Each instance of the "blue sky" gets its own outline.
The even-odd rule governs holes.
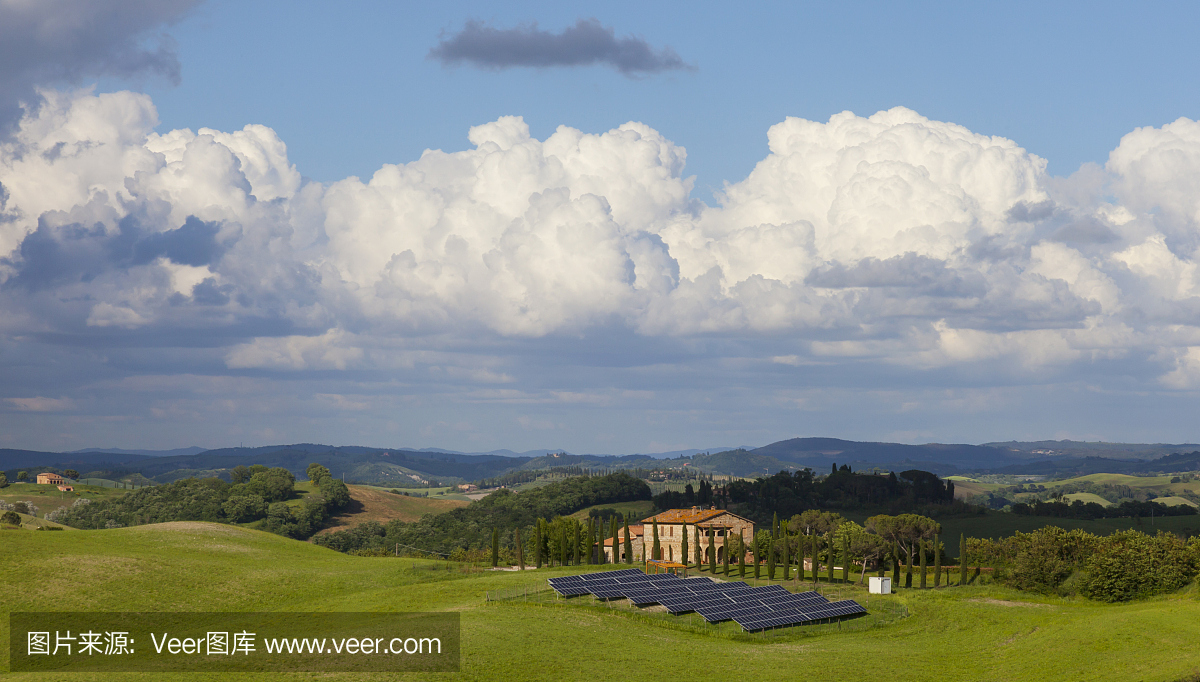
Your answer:
[[[0,41],[12,46],[0,87],[0,448],[169,447],[310,441],[481,450],[561,447],[578,452],[642,452],[730,444],[757,445],[801,435],[923,442],[1058,438],[1194,442],[1200,363],[1200,141],[1195,4],[1003,3],[632,4],[322,3],[58,0],[39,6],[0,2]],[[686,67],[622,72],[610,64],[502,68],[468,25],[524,50],[576,49],[571,27],[590,26],[657,59],[676,54]],[[452,42],[490,62],[444,64],[430,51]]]
[[[1121,136],[1137,127],[1161,125],[1200,109],[1200,79],[1194,69],[1200,50],[1191,35],[1200,13],[1193,3],[865,3],[606,3],[604,7],[574,3],[329,3],[205,2],[168,32],[178,41],[183,80],[179,86],[145,79],[165,127],[236,129],[252,121],[273,127],[288,144],[290,156],[308,177],[328,183],[350,175],[369,176],[380,164],[413,161],[425,148],[456,150],[466,147],[466,128],[505,115],[523,115],[535,137],[544,138],[560,124],[599,133],[631,120],[645,122],[688,150],[688,173],[698,175],[697,198],[711,200],[708,190],[744,177],[765,152],[765,129],[791,115],[817,121],[847,109],[863,116],[899,105],[982,133],[1010,138],[1048,161],[1050,173],[1067,176],[1085,162],[1103,163]],[[622,35],[638,35],[654,46],[671,46],[698,70],[629,79],[605,67],[482,71],[466,67],[446,68],[426,57],[441,33],[458,31],[467,19],[480,19],[505,28],[533,21],[554,32],[590,16]],[[129,82],[104,82],[115,90]]]

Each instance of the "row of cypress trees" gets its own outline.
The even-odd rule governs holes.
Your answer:
[[[566,524],[559,524],[558,557],[543,556],[544,539],[550,531],[550,524],[540,517],[535,525],[535,567],[559,565],[604,564],[609,561],[604,552],[605,539],[613,539],[614,564],[619,562],[617,517],[613,516],[606,525],[603,519],[589,519],[585,531],[581,523],[572,527],[573,538],[568,538]],[[796,582],[803,581],[809,572],[815,586],[819,579],[821,537],[816,534],[798,536],[801,552],[795,557],[789,556],[791,543],[786,527],[780,525],[776,515],[768,542],[766,567],[768,580],[775,580],[777,568],[782,568],[782,581],[790,580],[792,563],[796,564]],[[919,588],[928,588],[927,546],[937,549],[940,543],[936,532],[931,541],[919,541]],[[842,570],[841,582],[849,582],[850,559],[847,539],[843,536],[840,551]],[[958,585],[964,585],[970,581],[965,553],[965,536],[960,534],[960,573]],[[624,519],[623,547],[626,565],[634,563],[628,519]],[[662,556],[657,520],[652,520],[652,552],[649,558],[659,560]],[[711,532],[708,536],[708,571],[717,574],[715,539]],[[498,567],[500,529],[493,527],[491,547],[491,566]],[[699,570],[702,564],[700,527],[694,525],[694,563]],[[900,550],[897,545],[892,551],[893,585],[900,586]],[[939,587],[942,579],[941,551],[934,551],[933,587]],[[520,532],[518,527],[514,532],[518,567],[524,571],[524,555]],[[758,542],[751,544],[755,579],[761,579],[761,566],[758,554]],[[681,540],[681,560],[686,566],[689,547],[686,523]],[[828,583],[836,580],[832,546],[826,564]],[[913,562],[908,560],[905,564],[905,589],[913,586]],[[738,576],[745,578],[744,550],[737,556]],[[730,576],[729,550],[722,553],[723,575]],[[776,565],[774,545],[783,542],[781,567]],[[585,557],[580,557],[581,539],[585,539],[590,550]],[[805,570],[805,561],[810,555],[812,560],[811,571]],[[581,531],[586,533],[586,538],[580,538]],[[744,549],[744,538],[740,546]]]

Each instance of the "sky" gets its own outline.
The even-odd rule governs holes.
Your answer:
[[[783,3],[738,7],[723,3],[442,3],[434,7],[400,3],[0,0],[0,446],[37,449],[214,447],[299,442],[481,450],[555,448],[594,453],[652,452],[820,436],[919,443],[1065,439],[1195,443],[1200,392],[1200,97],[1193,3],[1036,3]]]

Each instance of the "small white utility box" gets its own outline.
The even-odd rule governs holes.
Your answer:
[[[874,594],[891,594],[891,577],[869,577],[869,593]]]

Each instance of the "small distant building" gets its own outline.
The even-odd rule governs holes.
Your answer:
[[[73,487],[69,485],[59,485],[57,486],[60,491],[69,492],[73,492]]]
[[[60,475],[51,473],[39,473],[36,477],[36,484],[60,485],[59,486],[66,484],[66,480]]]
[[[723,509],[693,507],[689,509],[672,509],[643,520],[645,532],[644,543],[647,548],[653,547],[652,525],[657,520],[661,559],[668,561],[686,561],[694,558],[696,526],[700,533],[702,561],[707,564],[710,560],[709,538],[711,538],[716,555],[715,560],[718,564],[724,561],[726,540],[735,536],[741,536],[749,543],[754,537],[754,523]],[[688,557],[682,557],[682,539],[685,529],[688,535]],[[730,557],[730,561],[736,561],[736,557]]]

